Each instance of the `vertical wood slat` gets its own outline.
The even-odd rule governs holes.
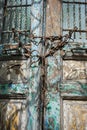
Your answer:
[[[26,4],[26,0],[22,0],[22,4]]]
[[[41,78],[41,66],[38,65],[38,67],[37,64],[36,62],[34,66],[36,66],[36,67],[30,67],[30,76],[29,91],[29,115],[30,113],[28,124],[28,130],[42,130],[41,127],[42,129],[41,123],[42,125],[42,119],[41,117],[42,113],[41,106],[42,108],[41,98],[40,94],[41,94],[40,90],[42,89]],[[34,2],[31,8],[31,32],[37,36],[43,35],[42,34],[42,27],[43,11],[42,13],[43,9],[43,1],[45,0],[34,0]],[[37,46],[33,44],[32,45],[32,50],[35,50],[40,52],[41,54],[40,50],[41,52],[41,46]],[[39,42],[39,40],[35,39],[36,42]],[[36,54],[36,55],[39,53],[33,53],[32,55]],[[38,109],[39,108],[41,109]]]
[[[7,9],[7,15],[6,15],[6,19],[8,19],[8,15],[10,15],[10,19],[6,21],[9,21],[11,19],[11,17],[14,18],[14,16],[13,16],[13,12],[15,12],[15,16],[16,17],[15,20],[12,20],[11,22],[5,25],[9,25],[10,28],[8,28],[10,31],[13,25],[17,28],[19,28],[20,29],[20,20],[22,18],[23,20],[22,24],[23,26],[22,26],[22,29],[25,29],[26,27],[25,26],[26,26],[26,20],[27,20],[27,17],[30,17],[28,16],[26,17],[27,14],[29,14],[30,15],[29,11],[30,12],[30,7],[21,7],[21,5],[23,5],[23,4],[25,5],[26,4],[26,1],[23,1],[20,3],[20,0],[17,1],[16,5],[18,4],[19,5],[20,4],[20,7],[11,8]],[[13,3],[11,3],[11,6],[13,6]],[[5,27],[5,30],[7,26]],[[15,25],[14,24],[15,24]],[[11,26],[12,25],[12,26]],[[11,26],[11,27],[10,26]]]
[[[74,17],[70,17],[73,16],[73,4],[69,4],[69,28],[73,28],[74,24]]]
[[[74,29],[72,28],[76,25],[74,25],[75,20],[74,11],[74,5],[73,4],[69,4],[69,28]],[[72,38],[75,39],[75,35],[72,35]]]
[[[3,12],[4,0],[0,0],[0,40],[1,42],[1,37],[2,27],[3,25],[2,26],[3,19],[2,15],[3,17]]]
[[[65,129],[63,128],[64,124],[63,113],[63,100],[61,96],[60,101],[60,108],[61,106],[60,113],[60,130],[61,130]]]
[[[81,5],[81,14],[80,12],[81,16],[81,29],[85,30],[86,28],[85,19],[86,21],[85,10],[85,5]],[[82,33],[81,36],[82,41],[84,42],[86,39],[86,33]],[[85,0],[82,1],[85,2]]]
[[[24,29],[29,30],[30,28],[30,6],[28,7],[24,6],[26,7],[21,7],[21,6],[22,5],[26,5],[27,4],[27,0],[26,1],[22,1],[18,0],[17,2],[18,3],[14,3],[7,1],[10,3],[7,3],[7,5],[12,4],[9,6],[13,6],[14,4],[16,5],[18,4],[20,7],[15,7],[13,8],[11,7],[6,9],[5,12],[5,16],[6,14],[5,18],[4,23],[5,21],[3,30],[5,31],[12,30],[12,28],[16,28],[17,30],[20,29],[18,30],[22,29],[20,30],[26,30]],[[4,34],[3,35],[2,39],[3,39],[2,43],[12,43],[16,42],[12,39],[12,35],[11,33],[7,34],[8,33]],[[29,41],[24,37],[23,37],[20,39],[24,41],[25,38],[25,42]],[[9,21],[10,19],[10,23]]]
[[[46,18],[46,36],[55,35],[59,35],[60,33],[60,21],[61,11],[60,13],[61,9],[61,4],[60,0],[48,0],[47,3]]]
[[[52,129],[53,130],[59,130],[60,128],[60,99],[58,91],[58,85],[60,78],[60,72],[61,74],[60,69],[62,67],[60,67],[62,63],[59,62],[61,62],[60,57],[58,52],[57,54],[54,59],[54,57],[49,57],[46,62],[47,70],[47,82],[46,80],[47,86],[47,91],[45,93],[45,113],[44,117],[45,115],[44,121],[45,119],[45,126],[44,130]],[[61,9],[62,1],[58,0],[48,0],[47,7],[47,11],[46,15],[47,13],[46,22],[46,36],[55,35],[60,35],[61,31],[61,21],[60,23],[61,15]]]
[[[74,25],[79,28],[79,5],[78,4],[73,6],[75,6],[74,14],[75,12],[75,22],[74,20],[75,24]],[[79,32],[77,32],[76,35],[75,40],[78,41],[79,39]]]
[[[86,17],[86,12],[85,14],[86,10],[86,5],[82,4],[78,5],[80,4],[75,4],[63,3],[63,15],[62,16],[63,28],[74,28],[74,26],[76,26],[80,29],[86,30],[84,29],[86,29],[86,25],[85,21]],[[74,41],[79,42],[85,42],[86,38],[86,34],[84,33],[76,32],[74,35]],[[75,2],[79,2],[79,0],[75,0]],[[85,3],[85,0],[81,1],[83,2],[84,1]],[[63,32],[64,35],[66,32]]]
[[[86,20],[85,18],[86,29],[87,31],[87,5],[85,5],[85,12]],[[87,32],[86,34],[86,40],[87,38]],[[87,0],[86,0],[86,1],[87,1]]]
[[[62,11],[62,25],[64,29],[68,28],[68,15],[67,4],[63,4]],[[63,32],[63,35],[67,33],[65,32]]]

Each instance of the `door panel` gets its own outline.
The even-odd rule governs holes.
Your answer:
[[[63,126],[64,130],[87,130],[87,101],[81,101],[67,100],[63,100],[63,117],[64,125]]]
[[[30,69],[29,68],[29,61],[23,60],[24,61],[17,60],[13,61],[15,60],[11,60],[9,61],[0,61],[0,94],[19,93],[28,93],[28,91],[26,90],[28,90],[29,74]]]
[[[27,108],[26,101],[22,100],[12,100],[12,98],[9,102],[9,100],[2,100],[4,99],[0,100],[0,130],[27,130],[27,118],[28,120],[27,115]]]
[[[29,67],[29,62],[25,61],[14,61],[10,60],[12,61],[0,61],[0,69],[1,67],[0,72],[0,84],[5,84],[5,80],[8,81],[12,81],[12,83],[17,83],[15,84],[20,83],[26,83],[29,75],[29,70],[28,65]],[[2,80],[1,79],[3,76],[3,82],[1,82]]]
[[[65,60],[67,61],[63,61],[63,79],[64,81],[68,80],[72,80],[77,81],[86,82],[87,78],[87,62],[85,61],[77,61],[71,60],[69,61]]]

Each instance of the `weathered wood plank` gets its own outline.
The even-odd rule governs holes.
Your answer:
[[[86,5],[80,5],[81,7],[80,6],[81,10],[81,14],[80,12],[81,18],[81,29],[84,29],[82,30],[86,29],[86,8],[85,10]],[[83,43],[84,42],[86,41],[86,33],[81,33],[81,37]],[[84,2],[86,1],[84,0],[83,0]]]
[[[6,100],[2,99],[4,100],[0,100],[0,130],[4,129],[3,130],[7,129],[5,130],[11,130],[9,129],[14,130],[20,130],[18,129],[23,130],[28,130],[27,127],[27,122],[28,120],[27,115],[28,111],[27,107],[29,104],[28,105],[26,100]]]
[[[60,24],[61,26],[60,22],[61,10],[61,4],[60,0],[49,0],[47,1],[47,5],[46,20],[46,34],[47,36],[54,35],[60,35]]]
[[[67,29],[69,25],[69,20],[70,22],[69,18],[70,19],[69,15],[70,11],[69,13],[69,8],[68,4],[64,4],[63,2],[62,9],[62,23],[63,29]],[[73,9],[71,14],[72,15],[73,11]],[[74,17],[72,17],[72,18],[73,18]]]
[[[80,97],[85,96],[83,97],[87,96],[87,83],[81,83],[80,81],[76,81],[76,82],[72,80],[71,81],[67,81],[60,84],[60,88],[61,96],[64,97],[73,97],[71,96],[75,97],[78,96],[76,97],[82,96]]]
[[[28,114],[28,123],[27,128],[30,130],[41,130],[42,128],[42,120],[41,116],[42,112],[42,104],[40,100],[41,96],[40,94],[42,93],[40,92],[42,85],[40,80],[41,76],[40,78],[41,74],[41,69],[38,63],[36,63],[34,64],[30,67],[30,72],[29,85],[28,83],[29,87],[29,99]],[[43,12],[42,14],[43,6],[43,0],[33,0],[35,1],[31,1],[34,3],[31,8],[31,32],[37,36],[41,36],[42,34],[42,21],[43,15],[42,17]],[[33,44],[32,46],[32,50],[40,51],[41,49],[39,48],[41,47]],[[36,42],[39,42],[38,38],[37,40],[36,38]],[[34,56],[36,54],[37,56],[37,53],[33,53]],[[42,52],[41,53],[42,55]]]
[[[71,60],[69,61],[65,60],[67,61],[63,61],[63,80],[66,81],[64,80],[68,80],[81,81],[79,82],[83,81],[87,82],[87,68],[86,70],[87,66],[87,62],[85,61],[77,61]]]
[[[46,83],[47,87],[45,93],[45,116],[44,114],[45,118],[45,125],[44,129],[47,130],[59,130],[60,128],[60,97],[58,91],[58,84],[60,80],[61,74],[60,70],[61,66],[61,59],[59,55],[61,53],[57,52],[55,55],[55,56],[47,58],[46,61],[47,72],[46,75],[47,76],[46,79]],[[60,23],[61,7],[61,1],[59,0],[48,0],[47,3],[46,24],[46,36],[57,35],[57,36],[60,35],[61,31]]]
[[[87,129],[87,121],[86,123],[87,119],[87,101],[74,101],[64,100],[63,103],[63,112],[64,126],[63,124],[64,129],[62,130],[73,130],[71,129],[76,130],[82,130]]]
[[[2,30],[3,18],[3,12],[4,0],[0,0],[0,43],[1,41],[1,34]]]

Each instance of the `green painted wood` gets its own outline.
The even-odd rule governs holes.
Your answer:
[[[86,83],[82,83],[78,81],[77,82],[73,81],[70,82],[68,81],[65,82],[60,84],[60,92],[65,96],[87,96],[87,84]]]

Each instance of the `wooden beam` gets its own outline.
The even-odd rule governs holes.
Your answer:
[[[51,36],[56,35],[56,36],[60,35],[61,30],[60,26],[61,26],[60,22],[61,18],[61,1],[59,0],[48,0],[47,2],[46,17],[46,36]]]

